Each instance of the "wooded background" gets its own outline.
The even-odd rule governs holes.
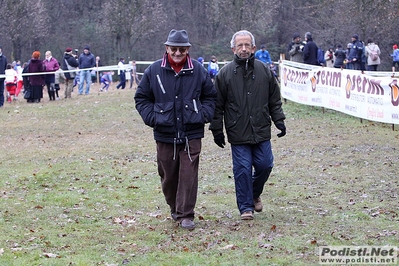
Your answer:
[[[380,47],[382,63],[378,70],[390,71],[392,62],[392,45],[398,42],[399,9],[397,0],[354,0],[350,1],[332,0],[311,0],[307,1],[289,0],[278,1],[266,0],[87,0],[0,0],[1,10],[0,44],[9,61],[18,60],[22,62],[29,60],[33,51],[38,49],[43,55],[46,50],[52,51],[54,57],[60,60],[66,47],[77,48],[80,54],[84,46],[89,45],[93,54],[100,56],[103,65],[116,65],[119,57],[124,57],[126,61],[151,61],[160,58],[164,51],[164,43],[171,29],[187,29],[192,46],[189,53],[193,58],[204,57],[206,62],[215,54],[220,62],[232,60],[232,54],[229,44],[232,35],[238,30],[247,29],[255,35],[257,47],[264,43],[274,61],[278,61],[280,53],[285,53],[295,31],[302,36],[308,31],[312,32],[315,43],[325,50],[340,43],[345,47],[355,33],[359,35],[361,40],[373,39]]]

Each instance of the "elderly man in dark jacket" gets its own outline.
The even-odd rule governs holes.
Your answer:
[[[313,42],[312,34],[309,32],[308,31],[305,35],[305,39],[306,43],[304,47],[303,54],[304,63],[307,64],[320,66],[317,56],[318,54],[318,47],[314,41]]]
[[[190,58],[188,52],[191,45],[186,30],[171,30],[165,43],[166,49],[164,56],[146,69],[137,90],[135,96],[136,108],[146,125],[152,127],[157,146],[157,162],[162,188],[166,201],[170,208],[172,218],[180,223],[181,227],[187,229],[194,229],[194,208],[196,203],[198,186],[198,170],[201,147],[201,140],[204,136],[204,125],[212,120],[216,101],[216,90],[210,77],[202,65],[197,61]]]
[[[245,29],[234,34],[231,41],[231,48],[234,54],[234,60],[222,68],[216,77],[215,84],[218,94],[215,115],[210,127],[213,134],[215,143],[222,148],[226,145],[223,130],[223,122],[226,130],[228,141],[231,145],[237,205],[243,220],[253,220],[253,211],[261,212],[263,207],[260,196],[272,170],[273,164],[273,157],[270,139],[272,122],[282,132],[277,135],[281,137],[286,134],[285,117],[282,108],[280,89],[269,67],[254,58],[255,44],[254,36]]]

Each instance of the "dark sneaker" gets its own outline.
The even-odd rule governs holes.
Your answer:
[[[247,212],[243,212],[241,215],[241,219],[244,220],[253,220],[254,218],[252,211],[245,211]]]
[[[171,215],[172,219],[175,221],[179,220],[177,218],[177,214],[172,212]]]
[[[260,197],[256,199],[254,199],[254,206],[255,204],[254,210],[257,212],[262,212],[263,208],[262,202]]]
[[[193,230],[195,228],[195,224],[191,219],[185,218],[180,222],[182,228],[190,230]]]

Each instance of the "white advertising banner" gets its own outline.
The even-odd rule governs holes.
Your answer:
[[[311,69],[300,68],[294,65],[290,65],[287,61],[282,61],[280,67],[281,89],[282,97],[295,102],[308,105],[324,107],[348,114],[352,116],[374,121],[393,124],[399,124],[399,78],[395,78],[384,76],[371,76],[369,72],[362,73],[361,71],[322,67],[311,67]]]

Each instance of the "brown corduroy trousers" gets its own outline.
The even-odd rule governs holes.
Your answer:
[[[176,213],[178,220],[185,218],[194,219],[194,208],[197,200],[198,182],[198,175],[199,159],[201,148],[201,139],[193,139],[184,144],[174,144],[157,142],[157,156],[158,172],[161,178],[162,189],[165,199],[171,210],[171,213]]]

